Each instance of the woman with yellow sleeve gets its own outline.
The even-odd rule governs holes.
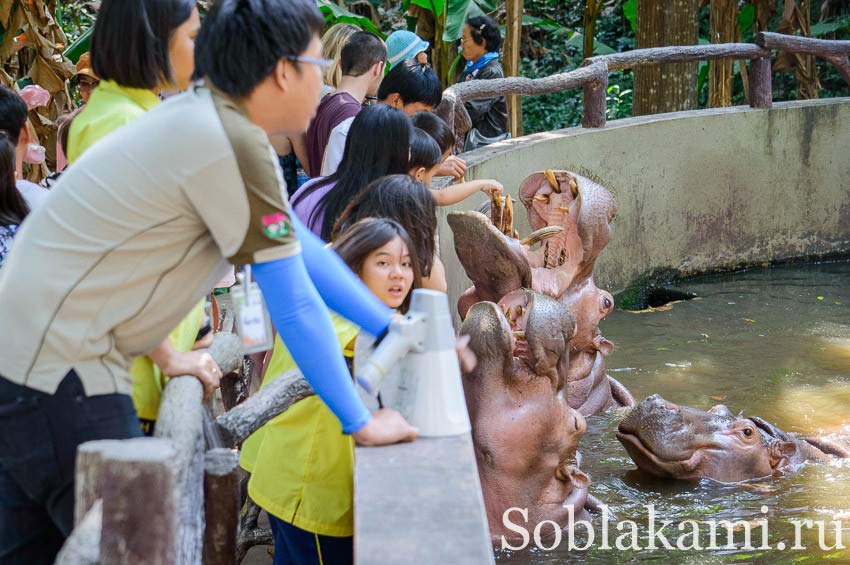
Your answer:
[[[91,41],[91,59],[93,70],[101,79],[85,107],[72,121],[68,136],[67,157],[70,166],[102,138],[160,104],[159,92],[183,90],[189,87],[194,67],[194,42],[200,27],[200,19],[195,0],[105,0],[101,6]],[[179,355],[192,350],[205,317],[202,300],[162,344],[147,356],[135,358],[130,371],[133,378],[132,398],[145,434],[152,435],[166,375],[175,376],[191,372],[192,358]],[[207,394],[213,390],[215,383],[202,381]],[[124,33],[114,33],[117,28]]]
[[[275,539],[275,563],[352,563],[354,442],[350,435],[344,435],[339,421],[317,396],[311,396],[297,403],[269,422],[244,442],[240,462],[242,467],[252,473],[248,485],[248,493],[257,504],[268,512]],[[407,310],[411,290],[420,284],[419,270],[408,233],[393,220],[369,218],[358,222],[340,236],[332,247],[378,298],[393,309]],[[282,342],[277,338],[263,386],[296,366]],[[337,338],[347,357],[351,359],[354,341],[360,328],[332,313]]]

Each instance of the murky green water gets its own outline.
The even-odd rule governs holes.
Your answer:
[[[721,402],[733,410],[763,417],[787,431],[799,433],[850,432],[850,263],[834,263],[821,265],[789,266],[693,279],[679,285],[700,294],[700,299],[680,303],[665,311],[640,314],[616,311],[602,325],[603,334],[618,346],[607,360],[609,373],[629,387],[638,401],[654,392],[675,403],[706,409]],[[678,563],[760,563],[827,562],[850,563],[850,549],[821,549],[816,521],[812,530],[801,526],[800,542],[805,549],[795,549],[795,528],[790,521],[810,519],[824,523],[824,547],[833,547],[840,532],[844,545],[850,548],[850,465],[807,465],[799,472],[742,485],[723,485],[709,481],[687,482],[658,480],[639,474],[614,435],[617,415],[590,417],[581,449],[585,458],[581,467],[592,476],[591,492],[608,505],[619,520],[633,520],[638,524],[640,550],[601,550],[601,524],[597,518],[593,546],[586,551],[570,551],[566,535],[557,548],[550,551],[535,549],[498,552],[498,560],[508,563],[547,563],[580,562],[597,563],[659,561]],[[733,532],[732,548],[708,550],[648,549],[648,509],[649,504],[655,505],[657,527],[662,519],[675,521],[663,531],[671,544],[693,545],[692,526],[677,527],[684,519],[698,522],[700,547],[710,546],[709,520],[749,521],[753,532],[752,548],[762,546],[762,528],[753,521],[767,518],[769,549],[745,549],[743,525]],[[630,527],[619,531],[613,521],[609,526],[609,547]],[[727,546],[727,530],[719,525],[716,546]],[[576,544],[584,545],[587,538],[577,535]],[[782,541],[786,550],[774,549]],[[543,540],[547,547],[554,541]]]

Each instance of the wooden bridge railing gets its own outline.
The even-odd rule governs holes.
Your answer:
[[[245,529],[239,538],[240,477],[235,446],[268,421],[298,401],[315,393],[296,369],[283,375],[237,406],[214,420],[202,402],[203,388],[195,377],[178,377],[170,380],[163,394],[155,437],[87,442],[79,447],[75,480],[75,528],[57,558],[57,565],[75,565],[105,563],[234,564],[251,545],[270,541],[270,537]],[[209,351],[225,374],[236,369],[242,362],[241,340],[233,334],[218,334]]]
[[[602,128],[606,122],[606,96],[608,84],[608,73],[637,67],[679,62],[691,62],[722,59],[750,60],[748,98],[752,108],[770,108],[772,104],[772,81],[771,58],[773,50],[814,55],[832,63],[846,82],[850,86],[850,41],[824,40],[765,32],[757,33],[754,44],[738,43],[649,48],[592,57],[584,60],[583,66],[572,71],[537,79],[517,77],[489,80],[476,80],[455,84],[444,91],[442,101],[435,111],[449,124],[461,144],[472,124],[464,105],[464,101],[512,95],[532,95],[553,93],[579,88],[583,89],[583,113],[582,128]]]

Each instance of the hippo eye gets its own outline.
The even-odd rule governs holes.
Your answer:
[[[605,308],[607,309],[612,307],[612,303],[610,299],[606,298],[604,298],[603,303]]]
[[[750,428],[744,428],[743,430],[743,434],[747,437],[748,437],[752,436],[753,432],[754,431]]]

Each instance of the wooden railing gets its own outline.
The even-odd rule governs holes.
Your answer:
[[[315,393],[296,369],[282,375],[238,406],[214,419],[202,401],[203,385],[194,377],[178,377],[170,380],[164,391],[154,438],[94,441],[82,444],[78,449],[75,483],[75,527],[55,562],[61,565],[120,563],[232,564],[238,562],[250,546],[271,541],[268,532],[256,532],[245,526],[252,516],[243,516],[240,529],[240,475],[236,446],[265,423],[300,400]],[[236,369],[242,362],[241,340],[233,334],[217,334],[209,351],[225,374]]]
[[[608,73],[632,68],[669,63],[729,59],[750,61],[748,96],[750,106],[754,108],[770,108],[772,104],[772,81],[771,58],[773,50],[813,55],[832,63],[850,86],[850,41],[824,40],[765,32],[757,33],[754,44],[740,43],[650,48],[593,57],[584,60],[583,66],[572,71],[537,79],[517,77],[489,80],[474,80],[456,84],[444,91],[442,100],[436,111],[450,126],[461,144],[472,124],[464,105],[465,101],[513,95],[533,95],[554,93],[579,88],[583,88],[583,113],[582,128],[602,128],[606,123]]]

